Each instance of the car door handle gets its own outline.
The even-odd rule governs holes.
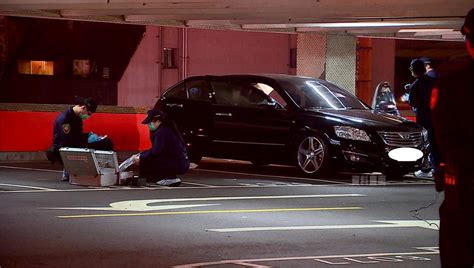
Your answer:
[[[183,108],[183,104],[171,103],[167,103],[166,106],[169,107],[176,107]]]
[[[215,113],[216,116],[222,116],[231,117],[232,115],[232,113]]]

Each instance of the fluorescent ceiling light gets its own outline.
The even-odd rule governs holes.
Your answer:
[[[453,29],[401,29],[397,32],[402,33],[419,33],[423,32],[427,33],[432,32],[444,32],[442,33],[452,32],[455,30]]]
[[[316,23],[308,24],[309,27],[333,28],[348,28],[367,27],[392,27],[411,26],[415,26],[419,24],[408,22],[348,22],[346,23]]]
[[[350,22],[338,22],[316,23],[300,23],[278,24],[243,24],[241,28],[248,29],[277,28],[316,28],[335,29],[339,28],[343,29],[352,28],[369,28],[392,27],[397,27],[436,26],[443,26],[449,25],[451,28],[454,23],[456,25],[460,23],[458,20],[413,20],[411,21],[405,20],[403,21],[382,21]]]
[[[344,23],[307,23],[285,24],[246,24],[241,26],[245,29],[249,29],[272,28],[281,28],[302,27],[307,27],[330,28],[355,28],[378,27],[402,27],[413,26],[428,25],[428,22],[348,22]]]

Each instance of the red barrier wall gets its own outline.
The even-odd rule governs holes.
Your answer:
[[[51,145],[52,139],[52,129],[54,121],[59,112],[30,112],[0,111],[0,152],[23,152],[44,151]],[[84,121],[84,132],[92,131],[99,135],[107,135],[113,140],[116,151],[139,151],[144,150],[150,147],[149,132],[146,125],[140,123],[145,118],[145,114],[124,114],[102,113],[94,113],[91,118]],[[415,117],[405,117],[411,120],[415,121]]]
[[[0,111],[0,151],[7,152],[21,152],[44,151],[52,144],[52,129],[54,121],[59,112],[28,112]],[[147,149],[151,146],[149,139],[149,132],[146,125],[140,123],[145,118],[145,114],[127,114],[95,113],[91,118],[84,121],[84,132],[92,131],[100,135],[107,135],[113,140],[116,151],[135,151]]]

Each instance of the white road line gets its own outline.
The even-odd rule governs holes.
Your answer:
[[[415,221],[411,220],[401,220],[387,221],[375,220],[374,222],[384,223],[382,224],[371,224],[349,225],[327,225],[305,226],[292,226],[270,227],[256,227],[234,228],[208,229],[206,231],[220,232],[224,233],[233,232],[244,232],[267,231],[283,231],[306,230],[319,230],[342,229],[359,229],[382,228],[397,228],[418,227],[430,229],[437,231],[437,228],[430,224],[426,222],[418,220]],[[439,224],[439,220],[430,220],[429,222],[433,224]]]
[[[92,210],[115,211],[145,211],[160,210],[162,206],[158,206],[148,205],[150,204],[174,202],[189,202],[195,201],[199,202],[206,201],[217,201],[240,200],[251,200],[274,199],[286,199],[309,198],[322,198],[345,197],[364,197],[367,195],[357,194],[324,194],[322,195],[291,195],[269,196],[234,196],[193,198],[158,199],[136,200],[129,200],[110,203],[108,207],[50,207],[44,209],[73,210]],[[219,204],[205,204],[208,205],[221,205]]]
[[[290,187],[330,187],[334,185],[276,185],[260,186],[254,185],[256,186],[218,186],[206,187],[198,186],[194,187],[192,186],[188,187],[184,186],[174,187],[147,187],[135,188],[124,186],[115,186],[112,188],[93,188],[71,189],[55,189],[55,192],[75,192],[112,191],[149,190],[147,191],[167,190],[165,191],[178,190],[195,189],[199,190],[206,189],[216,189],[245,188],[267,188]],[[13,193],[44,193],[46,192],[50,193],[52,191],[34,190],[19,190],[17,191],[0,191],[0,194]]]
[[[5,166],[0,166],[0,168],[14,169],[21,170],[37,171],[50,172],[61,173],[64,171],[57,170],[43,169],[27,168],[21,167]]]
[[[46,191],[57,191],[56,189],[52,189],[48,188],[38,187],[22,185],[12,184],[8,184],[0,183],[0,186],[6,186],[22,188],[34,189]],[[36,191],[31,191],[34,192]]]
[[[175,268],[185,268],[200,267],[221,265],[230,264],[244,263],[255,262],[272,262],[279,261],[302,260],[316,260],[323,259],[346,258],[375,257],[390,256],[405,256],[432,255],[436,255],[440,253],[438,247],[414,247],[421,251],[409,252],[398,252],[376,253],[357,254],[339,255],[329,255],[294,257],[267,258],[257,259],[224,260],[212,262],[207,262],[188,264],[173,266]]]
[[[193,185],[207,187],[211,188],[213,187],[217,187],[217,186],[205,184],[192,182],[186,181],[181,182],[184,184],[188,184]]]
[[[336,184],[350,184],[348,183],[335,181],[319,179],[315,179],[303,177],[298,177],[284,176],[274,175],[256,174],[252,173],[234,172],[218,170],[214,170],[202,169],[198,168],[193,170],[199,171],[203,171],[210,172],[227,174],[244,175],[249,176],[277,178],[294,179],[310,181],[324,182]]]

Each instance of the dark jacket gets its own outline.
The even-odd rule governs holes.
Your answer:
[[[436,138],[437,143],[441,154],[446,161],[449,169],[466,180],[459,182],[465,190],[469,190],[473,195],[473,182],[474,170],[473,165],[474,161],[473,154],[473,119],[474,113],[472,107],[474,99],[474,59],[469,62],[461,66],[450,75],[439,80],[436,86],[438,94],[437,101],[432,108],[432,115]]]
[[[417,122],[421,125],[426,128],[430,128],[431,126],[430,106],[431,94],[433,86],[434,80],[427,75],[423,75],[419,77],[411,84],[410,88],[409,105],[416,109],[416,116]]]
[[[81,118],[75,114],[72,107],[70,107],[56,118],[53,128],[53,145],[60,147],[77,147],[82,148],[87,146],[87,134],[83,134],[83,123]]]
[[[437,144],[440,152],[445,162],[444,172],[435,177],[436,189],[439,191],[444,190],[444,199],[440,209],[440,230],[439,242],[441,267],[474,267],[474,244],[473,240],[474,212],[474,201],[473,130],[473,111],[472,107],[474,86],[474,60],[471,59],[469,63],[456,70],[453,70],[453,74],[440,80],[434,91],[438,96],[437,101],[432,104],[432,115]]]
[[[151,132],[150,138],[152,145],[151,149],[143,151],[140,155],[140,162],[145,162],[150,169],[160,173],[166,172],[168,176],[175,174],[183,174],[189,169],[189,161],[187,156],[185,144],[177,134],[168,126],[162,123],[155,131]]]
[[[439,77],[438,72],[434,69],[429,70],[431,71],[426,72],[426,75],[431,78],[434,79],[440,78]]]

